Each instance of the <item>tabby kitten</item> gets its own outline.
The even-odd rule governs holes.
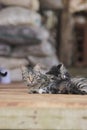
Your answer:
[[[29,67],[24,67],[20,68],[22,69],[22,76],[23,80],[28,87],[29,91],[29,93],[48,93],[44,91],[47,91],[45,90],[48,85],[50,84],[51,80],[51,78],[49,78],[54,76],[46,76],[45,74],[41,73],[42,72],[38,69],[37,69],[36,65],[35,67],[27,66]]]

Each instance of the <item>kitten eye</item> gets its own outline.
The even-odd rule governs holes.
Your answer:
[[[61,78],[65,79],[69,79],[70,78],[66,75],[62,75],[64,76]]]
[[[65,79],[68,77],[65,75],[64,74],[62,78]]]

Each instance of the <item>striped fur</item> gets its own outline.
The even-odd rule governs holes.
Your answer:
[[[82,78],[78,77],[73,78],[68,71],[64,66],[63,64],[59,64],[58,66],[53,66],[46,74],[42,74],[41,71],[38,71],[31,67],[27,68],[26,67],[22,67],[22,73],[23,81],[25,82],[29,89],[29,93],[43,93],[60,94],[87,94],[87,80],[86,78]]]
[[[64,66],[65,65],[61,64],[60,65],[52,67],[49,71],[48,73],[47,71],[47,74],[56,75],[54,76],[58,75],[56,76],[61,78],[58,78],[58,83],[57,84],[59,89],[61,89],[60,91],[60,93],[64,93],[79,94],[87,94],[87,78],[80,77],[76,77],[74,78],[70,75],[68,71]],[[61,87],[62,85],[62,87],[64,90],[62,90]],[[60,80],[60,84],[59,82]],[[65,90],[65,92],[63,91]],[[56,73],[58,74],[55,74]]]
[[[28,86],[29,92],[30,93],[39,93],[40,92],[41,94],[40,88],[43,89],[43,93],[45,88],[46,87],[48,86],[50,82],[50,78],[47,78],[51,76],[48,76],[48,77],[44,74],[42,74],[38,69],[37,71],[35,66],[35,68],[33,68],[29,66],[30,67],[23,67],[21,68],[22,72],[22,76],[24,83]]]
[[[75,85],[78,90],[83,92],[86,93],[87,93],[87,79],[85,78],[78,77],[74,78],[71,78],[71,82]]]

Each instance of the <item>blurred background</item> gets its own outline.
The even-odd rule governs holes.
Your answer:
[[[54,65],[56,65],[61,62],[66,66],[73,75],[81,75],[87,77],[87,0],[14,0],[0,0],[0,69],[6,71],[4,70],[8,71],[8,76],[5,80],[0,79],[1,83],[5,83],[21,81],[22,80],[20,67],[24,65],[28,65],[30,64],[35,65],[40,62],[41,68],[45,70],[49,68]]]

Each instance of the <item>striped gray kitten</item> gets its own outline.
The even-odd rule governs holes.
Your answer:
[[[53,66],[47,73],[47,74],[56,76],[57,77],[58,77],[57,83],[56,87],[58,84],[58,89],[59,89],[58,93],[62,93],[63,95],[63,93],[67,94],[65,93],[70,94],[87,94],[87,78],[79,77],[72,77],[68,71],[64,66],[65,65],[61,64],[57,66]],[[60,80],[59,78],[60,76]]]

